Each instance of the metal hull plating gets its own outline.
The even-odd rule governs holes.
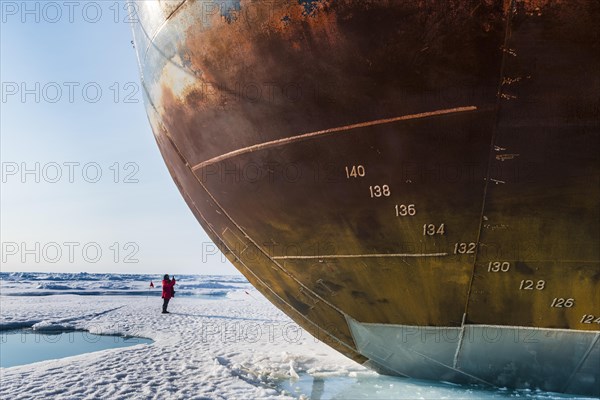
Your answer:
[[[232,262],[266,297],[314,335],[349,357],[388,373],[414,377],[600,395],[600,196],[599,125],[600,61],[599,4],[594,1],[442,1],[418,2],[359,0],[190,1],[139,1],[134,8],[141,20],[133,27],[149,117],[160,150],[176,184],[199,222]]]

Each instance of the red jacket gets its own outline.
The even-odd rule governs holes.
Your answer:
[[[169,300],[172,296],[173,291],[173,287],[176,283],[175,279],[174,278],[169,281],[170,280],[163,280],[162,283],[162,298]]]

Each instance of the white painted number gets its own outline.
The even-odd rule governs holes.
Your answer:
[[[581,323],[588,324],[593,324],[591,323],[600,324],[600,317],[597,317],[593,315],[584,314],[581,320]]]
[[[434,224],[424,224],[423,227],[423,235],[426,236],[442,235],[445,233],[444,228],[444,223],[443,223],[438,227]]]
[[[402,216],[400,217],[408,216],[412,216],[416,215],[416,209],[414,204],[405,205],[403,204],[401,205],[395,205],[395,208],[396,216]]]
[[[569,308],[573,307],[575,303],[573,302],[575,302],[573,298],[566,298],[568,299],[562,298],[554,298],[551,304],[551,307],[562,308],[562,307]]]
[[[366,171],[364,166],[362,165],[354,165],[350,167],[346,166],[345,168],[346,176],[348,179],[353,178],[363,177],[366,175]]]
[[[493,262],[489,262],[487,271],[490,272],[507,272],[510,270],[510,266],[511,266],[509,262],[505,262],[491,261]]]
[[[378,198],[384,196],[384,197],[388,197],[392,194],[388,185],[376,185],[374,186],[369,186],[370,192],[370,197],[373,198]]]
[[[532,280],[522,280],[519,289],[522,290],[543,290],[545,287],[545,281],[543,280],[534,281]]]
[[[476,243],[470,242],[472,243],[455,243],[454,250],[454,254],[473,254],[475,253]]]

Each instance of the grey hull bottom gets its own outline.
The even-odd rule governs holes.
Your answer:
[[[476,383],[499,387],[539,389],[547,391],[600,396],[600,333],[594,332],[538,328],[479,325],[465,325],[461,327],[430,327],[360,323],[348,317],[348,322],[360,353],[369,359],[371,364],[386,373],[414,378],[464,383]]]

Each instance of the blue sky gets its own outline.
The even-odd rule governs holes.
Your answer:
[[[65,2],[3,1],[1,5],[0,58],[0,73],[2,85],[0,154],[2,167],[1,212],[2,271],[36,271],[231,274],[238,272],[216,249],[188,209],[171,179],[157,148],[143,106],[135,51],[123,1]]]

